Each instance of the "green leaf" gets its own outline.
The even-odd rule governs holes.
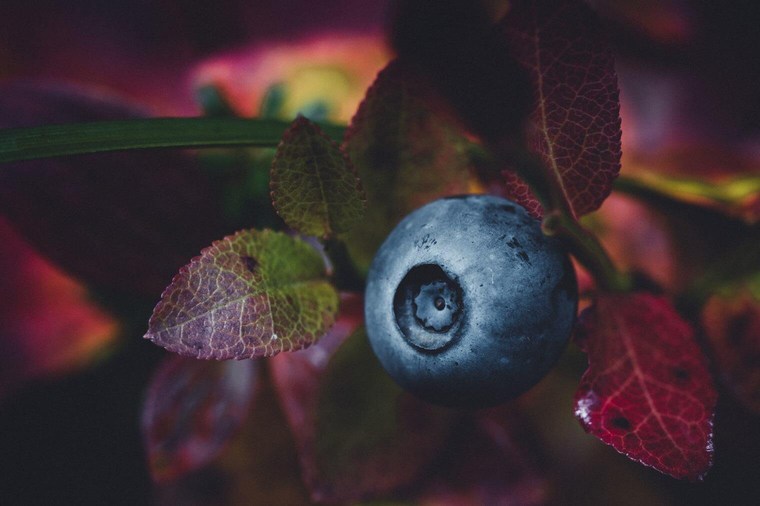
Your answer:
[[[275,120],[228,118],[152,118],[143,119],[70,124],[0,130],[0,163],[68,155],[135,149],[158,148],[193,148],[247,146],[252,147],[275,147],[289,123]],[[325,132],[339,139],[344,129],[334,125],[325,125]]]
[[[327,502],[354,502],[361,498],[377,497],[414,482],[441,451],[459,417],[459,412],[437,407],[416,399],[396,385],[383,369],[371,349],[364,328],[360,326],[340,347],[331,359],[319,384],[312,445],[301,456],[306,470],[306,481],[312,491],[312,498]]]
[[[328,137],[313,123],[300,115],[284,135],[272,165],[270,185],[274,207],[289,227],[301,233],[326,238],[346,232],[362,217],[364,210],[364,197],[360,182],[350,161],[337,144]]]
[[[376,250],[389,232],[406,214],[432,200],[445,195],[467,193],[469,189],[469,159],[467,148],[470,144],[461,132],[442,112],[438,111],[430,97],[432,92],[427,85],[396,61],[389,64],[378,76],[358,110],[346,134],[345,149],[357,170],[367,194],[368,205],[363,227],[356,227],[346,238],[350,253],[359,268],[367,270]]]
[[[325,278],[324,262],[318,252],[301,240],[279,232],[246,230],[216,242],[183,268],[164,292],[152,315],[146,338],[174,353],[205,359],[239,359],[274,355],[280,352],[304,348],[320,338],[333,323],[338,305],[338,293]]]

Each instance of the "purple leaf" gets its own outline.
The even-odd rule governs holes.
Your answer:
[[[251,360],[241,361],[213,362],[175,357],[170,357],[155,374],[149,388],[143,410],[141,424],[152,476],[158,482],[172,480],[205,466],[215,459],[241,427],[246,418],[256,390],[257,380],[257,363]]]
[[[176,152],[150,151],[79,156],[6,164],[0,167],[0,209],[32,244],[66,270],[88,282],[149,295],[159,293],[177,270],[202,247],[225,232],[208,182],[190,158]],[[7,82],[0,85],[0,128],[144,117],[145,113],[116,98],[90,91],[60,85],[25,82]]]
[[[338,304],[338,294],[326,278],[324,261],[318,252],[304,241],[279,232],[247,230],[216,242],[204,250],[178,273],[164,292],[151,317],[145,338],[173,352],[198,358],[222,360],[269,356],[306,347],[321,337],[333,323]]]
[[[600,23],[587,5],[580,0],[521,0],[512,3],[510,11],[501,23],[513,56],[530,74],[535,92],[534,109],[528,120],[527,140],[530,148],[542,158],[547,169],[546,176],[554,180],[577,217],[597,209],[609,194],[620,169],[621,143],[618,91],[613,54],[602,33]],[[536,215],[542,214],[536,199],[530,195],[525,185],[512,173],[505,174],[508,194]]]

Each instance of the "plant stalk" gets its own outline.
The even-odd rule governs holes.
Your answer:
[[[290,122],[274,120],[231,118],[147,118],[140,119],[7,129],[0,130],[0,163],[53,157],[139,149],[172,148],[248,147],[275,147],[279,143],[283,133],[290,126]],[[342,139],[345,127],[321,123],[321,128],[333,138]]]
[[[546,235],[555,236],[563,240],[574,257],[592,274],[600,289],[607,291],[631,291],[633,284],[632,278],[627,274],[617,269],[609,255],[596,236],[582,226],[577,220],[556,178],[547,173],[547,169],[541,160],[521,148],[507,146],[500,148],[498,154],[507,162],[530,187],[544,209],[544,218],[542,224],[542,229]]]

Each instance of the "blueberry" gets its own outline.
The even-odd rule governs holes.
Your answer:
[[[483,407],[495,405],[520,395],[544,377],[564,350],[574,324],[577,307],[577,290],[573,267],[560,242],[543,234],[539,223],[517,204],[497,197],[472,195],[438,200],[415,211],[403,219],[387,238],[376,255],[369,272],[365,296],[365,315],[368,335],[373,349],[383,366],[396,382],[419,397],[437,404],[462,407]]]

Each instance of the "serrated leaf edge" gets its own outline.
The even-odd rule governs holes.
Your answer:
[[[276,212],[290,228],[300,233],[302,232],[290,224],[280,211],[278,201],[279,182],[273,177],[275,168],[282,155],[281,148],[291,140],[299,128],[307,128],[316,135],[324,139],[339,152],[345,163],[346,169],[354,176],[356,190],[363,207],[367,205],[367,197],[360,178],[356,169],[345,148],[345,143],[340,144],[322,130],[318,124],[299,114],[288,129],[284,133],[277,147],[272,163],[272,169],[270,175],[270,199]],[[329,213],[325,203],[325,213],[328,218],[324,224],[325,232],[320,238],[326,240],[336,235],[329,222]],[[353,226],[340,232],[347,233]],[[323,202],[326,200],[322,190]]]

